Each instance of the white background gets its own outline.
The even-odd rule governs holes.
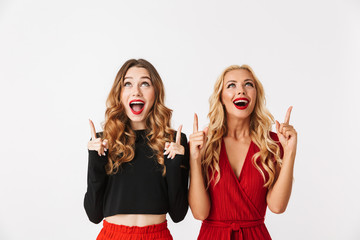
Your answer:
[[[95,1],[0,0],[0,104],[1,108],[0,169],[0,239],[95,239],[101,227],[89,222],[83,208],[83,197],[86,190],[87,158],[86,144],[90,137],[88,118],[93,119],[99,132],[104,119],[105,101],[118,69],[128,58],[146,58],[156,67],[163,79],[166,89],[166,104],[173,109],[173,127],[184,124],[183,131],[189,136],[192,130],[193,113],[198,112],[201,128],[207,124],[208,102],[216,78],[227,65],[245,63],[251,65],[265,87],[268,107],[276,118],[282,122],[289,104],[294,106],[291,122],[298,132],[298,152],[296,160],[293,191],[287,211],[279,216],[267,211],[266,224],[273,239],[360,239],[359,172],[359,156],[360,112],[359,108],[360,74],[360,2],[355,0],[329,1],[180,1]],[[196,239],[201,222],[194,220],[189,209],[186,219],[177,225],[169,219],[169,227],[175,239]]]

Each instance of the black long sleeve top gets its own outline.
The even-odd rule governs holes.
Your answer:
[[[163,214],[168,213],[174,222],[178,222],[184,219],[188,209],[188,202],[187,198],[188,188],[189,160],[189,150],[186,135],[181,133],[181,144],[185,149],[184,155],[176,155],[174,159],[169,159],[165,156],[166,175],[162,176],[163,168],[157,161],[156,156],[151,148],[147,144],[147,142],[145,130],[136,130],[135,153],[134,159],[121,165],[118,172],[113,175],[107,175],[105,171],[105,166],[107,163],[107,155],[103,156],[99,156],[97,151],[89,150],[87,189],[84,200],[84,207],[91,222],[97,223],[101,222],[104,217],[120,214]]]

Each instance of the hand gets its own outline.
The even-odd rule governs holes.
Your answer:
[[[287,111],[284,123],[280,124],[277,120],[276,123],[276,128],[278,137],[281,144],[284,150],[284,154],[287,153],[291,153],[295,154],[296,153],[297,141],[297,133],[292,125],[289,125],[289,122],[292,109],[292,105]]]
[[[88,143],[88,149],[97,151],[99,156],[101,156],[101,155],[105,156],[105,151],[107,151],[108,147],[108,140],[104,139],[103,141],[101,138],[97,138],[96,136],[96,132],[95,127],[92,121],[89,119],[91,134],[91,139]]]
[[[201,156],[202,156],[205,149],[206,137],[207,137],[208,127],[205,127],[203,131],[198,131],[198,117],[196,113],[194,115],[193,132],[190,136],[189,138],[190,152],[191,158],[198,160],[201,160]]]
[[[182,125],[180,125],[177,131],[176,137],[176,141],[171,143],[167,142],[165,144],[165,150],[164,155],[168,155],[167,158],[175,159],[173,158],[177,155],[175,154],[184,155],[185,149],[183,148],[185,147],[181,145],[181,135]]]

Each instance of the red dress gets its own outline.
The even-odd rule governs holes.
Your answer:
[[[203,221],[198,240],[238,240],[242,239],[247,240],[253,239],[260,240],[267,240],[271,238],[264,223],[264,219],[267,206],[266,200],[267,188],[263,187],[264,183],[262,175],[255,167],[252,162],[252,156],[260,149],[251,141],[240,175],[238,180],[232,168],[228,159],[224,142],[222,140],[219,163],[220,167],[220,180],[214,187],[214,181],[210,182],[209,191],[211,202],[211,206],[209,215],[207,219]],[[278,141],[276,133],[270,133],[273,140]]]

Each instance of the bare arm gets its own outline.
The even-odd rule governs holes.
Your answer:
[[[206,189],[202,172],[201,161],[203,149],[205,148],[205,141],[207,130],[207,128],[202,131],[198,131],[198,121],[196,113],[194,119],[194,123],[193,134],[191,134],[189,138],[190,152],[190,183],[188,199],[191,210],[194,217],[199,220],[203,220],[207,218],[209,214],[210,208],[210,200],[209,195]]]
[[[290,197],[292,189],[293,173],[294,162],[295,158],[295,154],[288,154],[284,153],[283,164],[281,168],[277,167],[278,176],[276,181],[272,188],[269,191],[267,195],[267,203],[270,210],[275,213],[282,213],[286,210]]]
[[[290,106],[286,115],[285,119],[285,123],[281,124],[277,121],[276,124],[277,133],[280,142],[284,150],[283,163],[280,169],[279,165],[276,170],[277,176],[276,181],[272,188],[269,191],[267,195],[267,203],[270,210],[275,213],[282,213],[286,210],[290,197],[292,189],[293,175],[294,163],[296,154],[297,142],[297,133],[293,127],[294,126],[289,125],[289,121],[292,108]]]

